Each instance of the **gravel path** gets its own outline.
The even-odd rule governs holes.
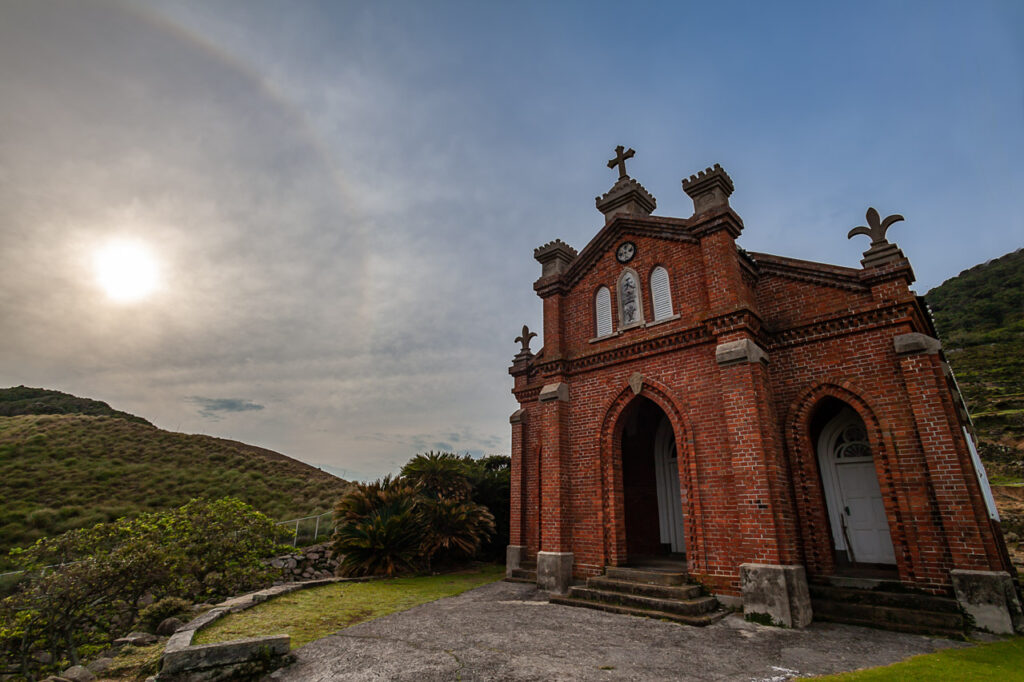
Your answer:
[[[845,671],[895,662],[914,655],[965,644],[942,639],[818,622],[801,631],[755,625],[733,614],[714,626],[701,628],[546,603],[544,594],[531,585],[499,582],[348,628],[296,650],[297,663],[270,676],[271,680],[290,681],[406,680],[410,682],[508,680],[696,680],[784,681],[796,677]]]

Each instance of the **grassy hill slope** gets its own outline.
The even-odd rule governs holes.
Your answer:
[[[944,349],[972,415],[981,443],[981,453],[993,482],[1024,480],[1024,248],[1019,250],[969,269],[928,292],[925,298],[931,308]]]
[[[349,484],[316,468],[268,450],[209,436],[174,433],[118,416],[49,414],[0,417],[0,570],[9,565],[5,556],[11,547],[25,545],[37,538],[139,512],[177,507],[194,497],[218,498],[229,495],[240,498],[275,519],[284,520],[330,510]]]
[[[54,390],[19,386],[10,388],[0,389],[0,416],[10,416],[34,414],[77,414],[97,416],[112,416],[147,425],[151,423],[141,417],[113,409],[105,402],[80,397]]]

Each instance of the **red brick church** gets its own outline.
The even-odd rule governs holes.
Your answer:
[[[597,587],[639,575],[678,572],[701,584],[723,603],[792,627],[805,625],[857,590],[889,585],[964,606],[982,628],[1007,631],[1019,623],[1020,608],[990,491],[975,449],[970,421],[923,301],[910,288],[915,276],[906,257],[885,233],[900,218],[868,210],[867,225],[849,232],[872,239],[858,269],[745,251],[736,244],[744,223],[728,203],[734,183],[718,164],[681,182],[695,209],[688,219],[654,216],[655,198],[626,173],[625,162],[634,152],[620,147],[608,167],[619,169],[619,180],[595,202],[605,224],[580,252],[557,239],[535,250],[542,274],[533,287],[543,302],[543,346],[535,355],[528,349],[532,335],[526,328],[510,371],[520,408],[512,416],[512,492],[508,575],[530,575],[542,588],[582,600]],[[605,602],[643,606],[624,598]]]

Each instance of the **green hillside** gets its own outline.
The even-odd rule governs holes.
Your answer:
[[[10,416],[34,414],[75,414],[116,417],[143,424],[151,424],[147,420],[131,414],[113,409],[105,402],[80,397],[54,390],[19,386],[0,390],[0,416]]]
[[[40,537],[144,511],[169,509],[183,504],[193,497],[219,498],[230,495],[242,499],[277,520],[285,520],[330,510],[349,484],[343,480],[275,452],[209,436],[172,433],[125,417],[59,414],[0,416],[0,570],[10,565],[6,558],[9,548],[25,545]]]
[[[972,415],[981,443],[981,453],[994,482],[1024,479],[1024,248],[960,273],[927,293],[925,299],[931,308],[946,354]]]

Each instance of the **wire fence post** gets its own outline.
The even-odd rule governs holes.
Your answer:
[[[297,518],[295,526],[295,530],[293,540],[293,547],[297,547],[297,543],[299,526],[300,520],[298,519]]]
[[[319,529],[320,517],[319,515],[316,519],[315,531],[314,532],[313,541],[315,544],[318,538]]]

